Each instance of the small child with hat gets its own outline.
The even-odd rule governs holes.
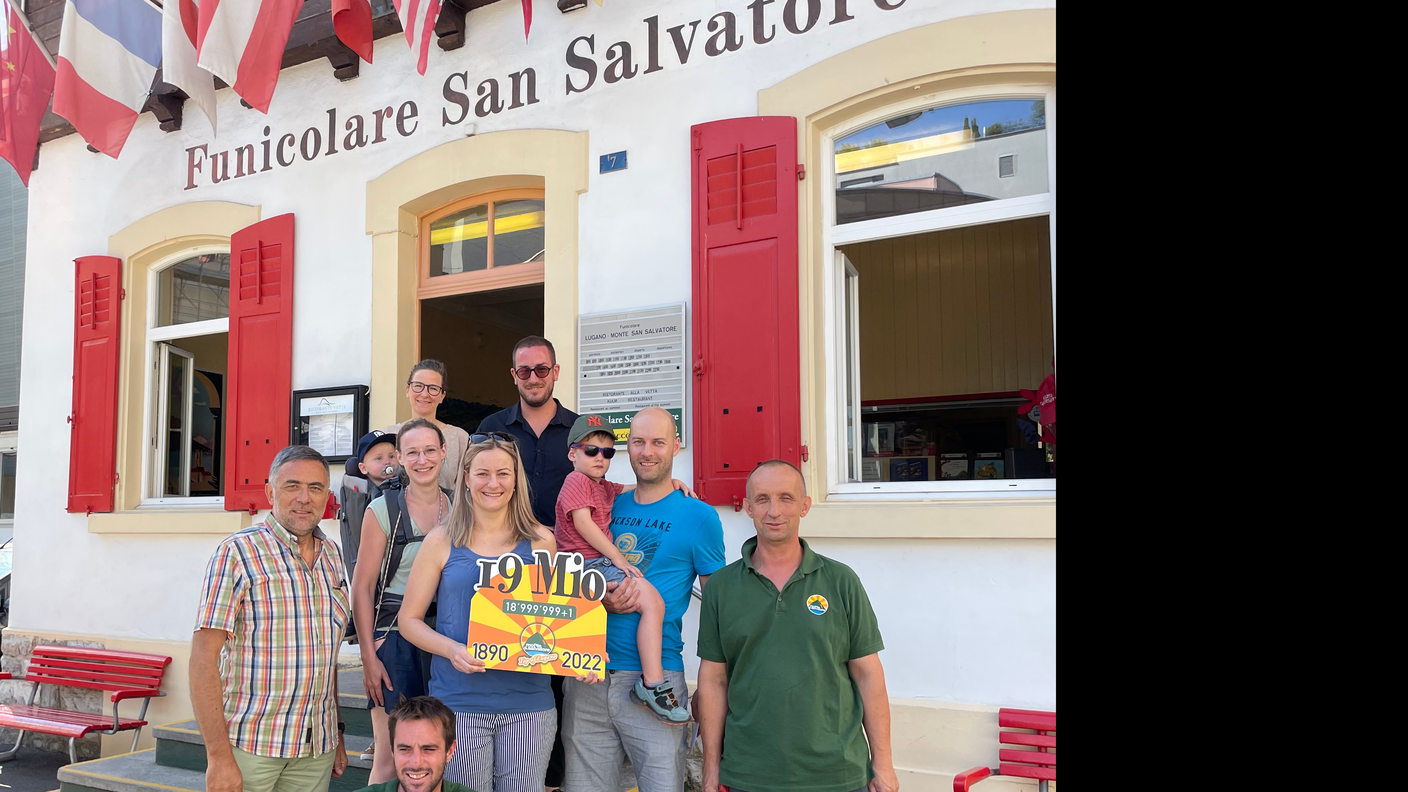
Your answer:
[[[636,485],[622,485],[605,479],[615,452],[615,436],[605,416],[585,413],[577,418],[569,433],[569,457],[575,470],[565,478],[556,506],[555,536],[559,552],[580,553],[585,560],[585,569],[599,571],[608,583],[634,576],[641,591],[635,610],[641,615],[637,633],[637,642],[643,673],[631,692],[635,703],[649,710],[662,722],[672,725],[684,725],[691,719],[688,711],[678,705],[670,683],[666,682],[661,661],[662,630],[665,607],[660,594],[637,567],[629,563],[614,543],[610,527],[613,503],[617,496],[633,490]],[[691,498],[695,495],[682,481],[675,479],[672,484]]]

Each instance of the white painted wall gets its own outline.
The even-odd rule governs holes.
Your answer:
[[[322,60],[284,71],[268,116],[241,107],[231,91],[219,91],[220,137],[214,141],[201,114],[188,112],[182,132],[161,133],[151,115],[142,116],[119,161],[88,152],[77,135],[45,144],[31,186],[22,386],[26,456],[18,484],[13,629],[178,640],[189,636],[203,567],[218,539],[204,536],[89,535],[84,516],[65,514],[74,257],[106,252],[108,236],[154,211],[188,201],[217,200],[262,205],[263,216],[296,213],[294,389],[369,381],[371,241],[365,234],[365,184],[417,153],[463,136],[473,122],[479,135],[502,129],[547,128],[590,131],[591,186],[580,202],[580,311],[586,313],[682,301],[690,298],[689,125],[757,113],[757,91],[837,53],[897,31],[958,16],[1055,5],[1048,0],[908,0],[899,10],[882,11],[870,0],[848,0],[853,20],[831,27],[831,0],[816,27],[802,36],[781,27],[782,0],[767,7],[777,38],[765,46],[754,45],[744,0],[681,0],[655,6],[660,17],[662,71],[611,85],[599,81],[587,93],[564,97],[564,50],[577,35],[595,34],[598,64],[613,41],[631,40],[638,70],[646,67],[645,13],[634,3],[612,2],[567,16],[541,9],[525,46],[518,3],[499,3],[470,14],[466,47],[447,53],[432,46],[427,76],[419,77],[401,36],[383,38],[359,78],[340,84]],[[1052,541],[824,541],[815,548],[853,566],[868,586],[890,648],[886,650],[891,695],[973,703],[1051,707],[1055,705],[1055,547]],[[187,191],[185,147],[206,143],[214,151],[262,141],[265,124],[277,135],[327,125],[326,109],[337,106],[340,118],[411,99],[419,106],[416,133],[366,148]],[[471,85],[531,66],[537,70],[539,103],[455,126],[441,126],[442,86],[447,74],[467,69]],[[709,59],[703,51],[708,16],[724,9],[739,14],[743,50]],[[678,65],[666,28],[703,18],[688,65]],[[723,511],[730,559],[752,529],[742,515]],[[630,169],[602,176],[595,171],[598,154],[628,150]],[[939,603],[941,615],[914,616],[915,602]],[[691,478],[689,450],[677,461],[676,476]],[[922,596],[918,580],[936,589]]]

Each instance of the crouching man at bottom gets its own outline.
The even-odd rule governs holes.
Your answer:
[[[883,647],[874,611],[857,575],[846,565],[814,553],[798,535],[800,522],[811,506],[801,472],[784,460],[762,462],[748,478],[745,506],[758,534],[743,544],[742,558],[714,574],[703,591],[697,648],[701,663],[695,703],[704,752],[703,792],[718,792],[721,784],[737,792],[898,792],[898,783],[891,759],[889,706],[879,652]]]
[[[429,695],[402,700],[388,715],[388,726],[397,779],[364,788],[358,792],[474,792],[469,787],[443,780],[444,771],[456,748],[454,713],[438,699]]]

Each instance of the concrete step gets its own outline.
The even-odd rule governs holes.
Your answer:
[[[207,765],[203,739],[194,720],[189,720],[155,727],[154,736],[157,742],[156,751],[156,763],[163,766],[204,771]],[[372,744],[372,736],[344,735],[344,742],[348,757],[349,769],[371,770],[372,761],[360,759],[360,754]]]
[[[205,792],[204,771],[158,764],[156,760],[156,748],[64,766],[58,772],[59,792]],[[341,778],[332,780],[328,792],[352,792],[368,785],[366,770],[348,767]]]

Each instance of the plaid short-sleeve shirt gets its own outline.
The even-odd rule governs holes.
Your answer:
[[[221,629],[229,635],[221,657],[224,709],[231,744],[257,756],[280,758],[314,757],[336,748],[338,713],[335,691],[338,652],[351,614],[345,568],[338,548],[316,527],[313,532],[322,547],[311,568],[300,555],[295,538],[270,515],[265,521],[238,532],[222,541],[211,559],[206,572],[195,628]]]

